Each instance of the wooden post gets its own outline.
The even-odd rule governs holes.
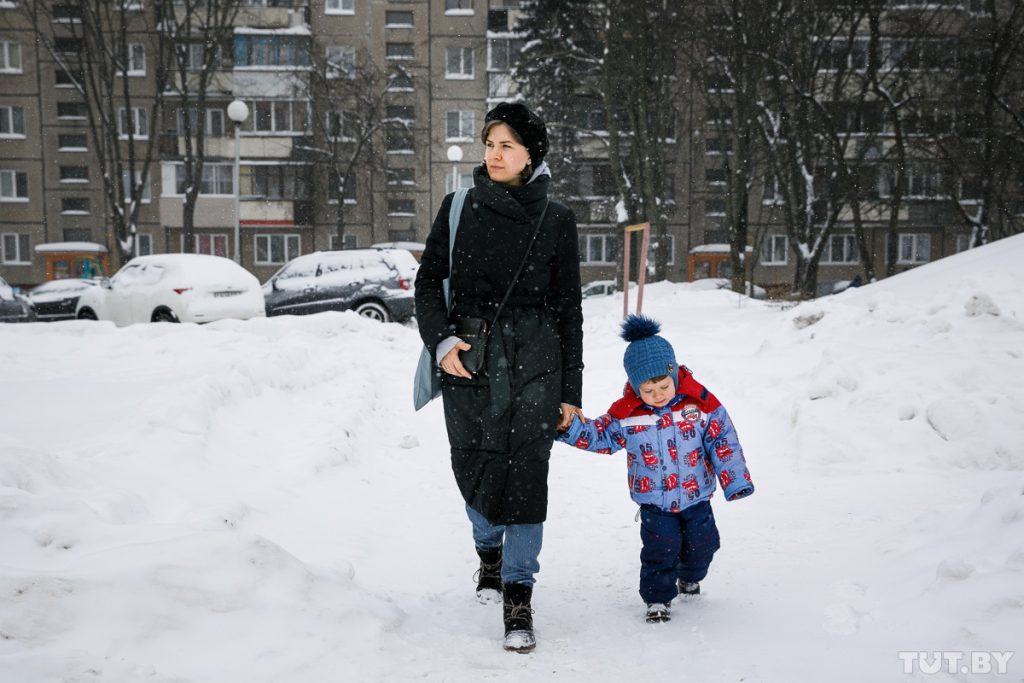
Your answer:
[[[629,314],[628,300],[629,296],[631,240],[631,233],[642,230],[641,245],[641,252],[639,256],[638,291],[636,314],[642,313],[643,291],[645,282],[647,255],[649,244],[649,222],[639,224],[624,226],[624,277],[623,290],[624,294],[623,307],[623,319]]]

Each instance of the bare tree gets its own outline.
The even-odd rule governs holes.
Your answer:
[[[161,28],[170,44],[172,77],[167,79],[168,94],[173,95],[176,132],[172,135],[174,156],[180,156],[182,164],[183,188],[182,213],[183,249],[187,254],[195,251],[195,210],[202,186],[203,171],[207,156],[207,134],[225,134],[223,113],[216,124],[209,113],[212,87],[216,75],[225,68],[224,54],[231,50],[234,27],[242,0],[160,0]]]
[[[155,129],[162,115],[167,72],[168,42],[156,22],[156,11],[137,0],[80,0],[70,3],[56,3],[49,0],[38,0],[21,4],[38,42],[52,59],[63,82],[74,87],[82,97],[87,115],[87,122],[101,176],[106,207],[108,244],[116,245],[122,265],[137,252],[136,240],[139,209],[149,181],[151,165],[157,153]],[[145,65],[145,78],[132,77]]]
[[[388,173],[385,136],[409,136],[414,117],[399,105],[390,110],[389,96],[393,83],[410,76],[400,65],[383,69],[367,50],[353,51],[336,51],[314,48],[314,54],[327,56],[314,58],[314,67],[310,75],[311,115],[314,144],[302,150],[324,172],[315,174],[316,182],[334,204],[333,219],[336,242],[339,246],[343,244],[348,222],[346,199],[355,200],[357,178],[367,178],[376,173]]]

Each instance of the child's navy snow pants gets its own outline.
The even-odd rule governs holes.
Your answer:
[[[666,512],[652,505],[642,505],[640,510],[642,547],[641,554],[640,594],[645,603],[668,603],[678,595],[677,581],[698,582],[706,576],[714,554],[720,548],[720,539],[710,503],[705,500],[676,513]]]

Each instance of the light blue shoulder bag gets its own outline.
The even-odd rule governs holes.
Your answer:
[[[441,381],[440,370],[437,366],[436,361],[425,345],[421,351],[415,374],[413,389],[414,407],[417,412],[441,393]],[[450,287],[449,282],[451,273],[452,255],[459,222],[468,188],[459,188],[454,194],[449,214],[449,278],[443,279],[442,286],[445,300],[449,310],[451,305]]]

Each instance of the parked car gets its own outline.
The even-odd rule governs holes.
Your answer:
[[[617,285],[616,281],[612,280],[598,280],[584,284],[581,289],[581,293],[583,298],[598,296],[610,295],[620,290]]]
[[[46,282],[35,287],[28,293],[28,297],[35,307],[38,321],[73,320],[76,316],[76,310],[79,297],[85,290],[99,285],[100,279],[65,278]]]
[[[82,292],[75,312],[78,319],[109,320],[120,326],[138,322],[193,322],[202,323],[227,318],[245,319],[265,316],[265,304],[259,282],[253,275],[231,260],[223,257],[197,254],[161,254],[134,258],[122,267],[112,278]]]
[[[383,321],[406,321],[414,315],[413,283],[418,265],[412,254],[405,249],[354,249],[337,251],[317,252],[295,258],[283,267],[263,285],[267,315],[309,314],[327,311],[341,311],[352,310],[361,315]]]
[[[15,292],[13,288],[0,276],[0,322],[29,322],[37,320],[34,306],[28,298]]]

